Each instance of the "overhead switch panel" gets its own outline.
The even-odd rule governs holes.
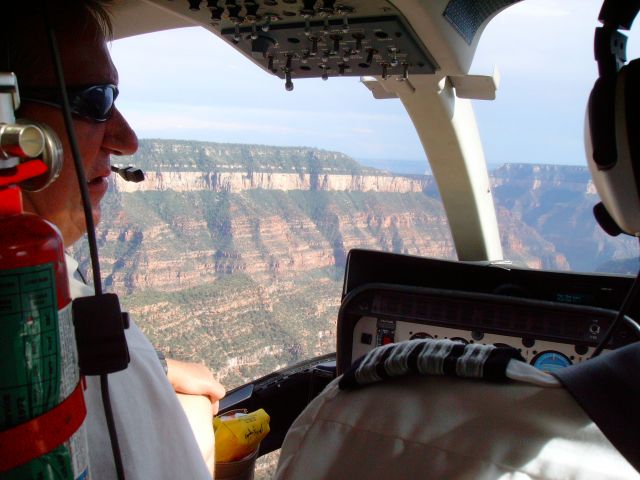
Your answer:
[[[202,3],[197,0],[184,1],[191,17],[197,16],[200,23],[205,23],[199,16],[208,15],[206,22],[222,37],[264,69],[285,80],[288,91],[293,88],[292,80],[303,78],[327,78],[339,76],[380,76],[385,79],[391,77],[401,81],[413,74],[433,74],[438,68],[432,57],[397,9],[385,0],[354,0],[339,2],[332,0],[210,0]]]

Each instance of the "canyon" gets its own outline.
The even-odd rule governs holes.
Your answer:
[[[105,288],[121,294],[121,302],[157,347],[168,356],[206,363],[229,388],[300,360],[335,350],[335,327],[346,257],[351,248],[365,248],[454,260],[455,251],[434,179],[428,175],[401,175],[367,167],[342,154],[304,147],[275,147],[255,145],[218,144],[178,140],[142,140],[136,156],[113,159],[122,165],[135,165],[145,169],[147,180],[141,184],[127,183],[115,175],[103,204],[102,221],[97,230]],[[590,270],[619,268],[635,256],[635,242],[606,236],[595,223],[590,210],[598,200],[586,167],[510,164],[499,167],[490,174],[505,259],[529,268]],[[88,265],[86,245],[80,245],[74,251],[85,271]]]

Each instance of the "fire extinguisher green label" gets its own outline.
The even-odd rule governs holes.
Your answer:
[[[53,265],[47,264],[4,271],[0,273],[0,368],[0,429],[6,429],[40,415],[54,407],[60,400],[60,381],[61,371],[60,342],[58,334],[58,319],[55,278]]]

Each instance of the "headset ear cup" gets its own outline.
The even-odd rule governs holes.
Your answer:
[[[588,117],[592,149],[591,158],[599,170],[605,170],[614,166],[617,160],[617,154],[615,120],[616,75],[598,78],[591,92],[588,103]]]
[[[618,122],[624,119],[624,125],[617,125],[617,147],[619,152],[629,155],[629,160],[634,169],[636,182],[640,190],[640,59],[634,59],[620,71],[624,74],[624,117],[618,117]]]
[[[597,112],[604,112],[603,116],[609,114],[609,110],[605,107],[603,98],[609,95],[605,82],[597,82],[590,98],[585,134],[591,127],[591,132],[584,136],[588,163],[595,186],[607,212],[623,232],[640,237],[640,158],[638,153],[639,141],[638,111],[640,107],[638,100],[638,83],[640,79],[640,62],[636,60],[620,70],[617,75],[610,77],[616,80],[611,104],[612,118],[608,126],[614,135],[616,157],[613,162],[606,162],[607,166],[603,168],[603,158],[599,157],[600,163],[596,161],[596,145],[591,145],[591,141],[608,142],[606,138],[607,131],[594,131],[594,124],[604,126],[597,116]],[[600,143],[601,150],[604,144]]]

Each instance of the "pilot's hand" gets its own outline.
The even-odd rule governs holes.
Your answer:
[[[209,398],[213,407],[213,415],[217,414],[219,407],[219,400],[224,397],[226,393],[225,389],[219,382],[215,380],[213,374],[205,365],[188,362],[184,362],[172,359],[166,359],[168,370],[167,376],[176,393],[192,395],[201,395]]]

